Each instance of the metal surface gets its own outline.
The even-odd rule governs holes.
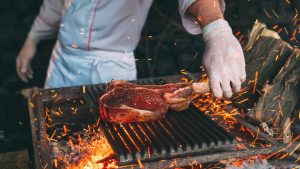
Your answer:
[[[192,155],[202,154],[209,151],[211,152],[216,151],[220,152],[226,148],[232,147],[235,143],[235,139],[222,128],[215,123],[208,117],[191,105],[189,109],[182,112],[175,112],[169,111],[165,119],[164,120],[148,122],[127,124],[118,124],[102,123],[103,129],[108,140],[118,157],[118,165],[126,165],[136,163],[140,160],[142,162],[154,161],[171,158],[182,157]],[[87,88],[86,96],[87,100],[91,102],[95,112],[98,112],[98,98],[104,93],[105,85],[95,85]],[[138,84],[165,84],[165,81],[161,79],[151,80],[137,81]]]

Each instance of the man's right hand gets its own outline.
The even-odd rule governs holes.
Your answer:
[[[33,38],[28,37],[24,45],[21,50],[16,59],[16,70],[18,75],[22,81],[27,83],[29,79],[32,79],[33,77],[33,71],[31,67],[31,61],[34,56],[36,52],[37,40],[31,39]]]

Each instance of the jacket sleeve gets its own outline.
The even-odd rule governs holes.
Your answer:
[[[181,18],[183,26],[186,30],[188,33],[193,34],[198,34],[202,33],[202,31],[198,23],[195,18],[186,14],[186,11],[189,6],[197,0],[178,0],[179,6],[179,11]],[[225,10],[225,2],[224,0],[220,0],[221,10],[222,8],[223,14]]]
[[[64,6],[64,0],[44,0],[44,1],[40,9],[40,11],[35,20],[28,35],[30,37],[38,40],[52,38],[56,36],[60,23]]]

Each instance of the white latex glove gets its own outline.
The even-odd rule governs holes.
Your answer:
[[[233,34],[231,29],[229,25],[226,21],[222,19],[218,19],[203,28],[203,36],[205,43],[205,52],[203,58],[203,63],[208,76],[212,92],[214,96],[220,98],[223,96],[226,98],[231,98],[232,94],[240,91],[241,85],[246,79],[245,65],[245,61],[243,51],[240,44]]]
[[[28,37],[25,42],[21,50],[16,59],[16,69],[17,73],[22,81],[24,82],[28,82],[28,79],[32,79],[33,77],[33,71],[31,67],[31,61],[34,56],[36,52],[36,47],[38,42],[39,41],[32,38]]]

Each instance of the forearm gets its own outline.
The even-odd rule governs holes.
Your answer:
[[[218,19],[223,19],[223,13],[221,9],[219,0],[198,0],[192,4],[187,10],[188,13],[194,17],[198,19],[197,20],[201,28],[203,28],[210,23]]]

